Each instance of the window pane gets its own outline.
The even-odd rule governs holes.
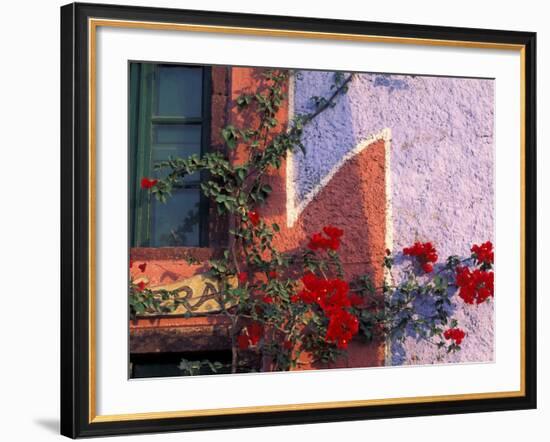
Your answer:
[[[160,161],[166,160],[170,157],[174,157],[186,158],[193,154],[201,155],[201,125],[169,125],[155,124],[153,127],[153,138],[152,159],[153,165]],[[201,180],[198,172],[188,176],[183,180],[188,182]]]
[[[151,247],[157,247],[180,246],[200,246],[199,231],[200,199],[200,189],[183,189],[174,192],[171,198],[164,204],[152,199],[151,210]]]
[[[193,151],[192,153],[200,153],[201,133],[201,126],[198,124],[191,125],[169,124],[155,124],[153,127],[153,141],[155,145],[160,144],[179,144],[187,146]]]
[[[156,115],[161,116],[200,117],[202,110],[202,68],[164,65],[159,67],[158,73]]]

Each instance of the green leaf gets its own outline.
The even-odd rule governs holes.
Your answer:
[[[233,149],[237,146],[237,131],[234,126],[229,125],[221,131],[222,137],[223,137],[228,148]]]

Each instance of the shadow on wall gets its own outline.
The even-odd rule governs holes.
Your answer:
[[[298,152],[294,155],[295,171],[294,182],[297,200],[301,200],[314,191],[321,181],[347,152],[351,151],[359,141],[356,137],[353,125],[352,110],[346,94],[338,96],[335,107],[326,110],[312,121],[304,130],[303,139],[306,150],[305,154]],[[294,98],[294,111],[295,115],[310,113],[315,109],[315,101],[313,97],[328,97],[333,92],[330,88],[334,81],[334,72],[300,71],[300,75],[295,77]]]
[[[402,365],[407,363],[407,353],[401,339],[406,338],[414,339],[417,343],[424,340],[423,333],[429,333],[431,328],[426,325],[416,324],[417,329],[410,323],[405,329],[403,334],[393,336],[391,340],[391,365]],[[435,300],[430,294],[426,294],[417,296],[412,306],[414,312],[418,315],[419,319],[423,319],[428,320],[428,324],[433,319],[438,317]],[[404,268],[411,260],[400,253],[395,256],[394,265],[399,268]],[[452,317],[456,310],[456,304],[451,302],[451,305],[444,308],[449,317]],[[457,292],[457,288],[449,288],[447,293],[452,301]],[[396,291],[392,296],[391,301],[396,301],[402,298],[402,294]],[[434,267],[434,274],[445,268],[445,264],[436,264]],[[402,276],[402,272],[399,272],[398,278]],[[397,316],[396,320],[397,322],[401,319]],[[394,282],[398,284],[399,280]]]

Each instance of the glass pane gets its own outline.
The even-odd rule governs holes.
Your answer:
[[[153,127],[153,138],[152,159],[153,165],[160,161],[166,160],[170,157],[174,157],[186,158],[193,154],[201,155],[201,125],[177,125],[155,124]],[[186,177],[184,181],[189,182],[194,181],[196,182],[200,180],[199,172]]]
[[[189,125],[171,124],[155,124],[153,127],[153,144],[179,144],[188,146],[196,151],[189,153],[200,153],[201,131],[201,126],[198,124]]]
[[[189,246],[200,246],[199,231],[200,207],[200,189],[183,189],[174,192],[171,198],[164,204],[152,199],[151,210],[151,247]]]
[[[158,75],[156,109],[156,115],[161,116],[200,117],[202,112],[202,68],[198,67],[188,67],[164,65],[159,67]]]

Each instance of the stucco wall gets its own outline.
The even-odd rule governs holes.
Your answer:
[[[358,74],[347,93],[336,106],[320,115],[305,131],[304,142],[307,153],[293,155],[293,170],[290,182],[295,197],[291,204],[296,206],[319,186],[323,178],[341,158],[364,139],[385,129],[391,130],[391,189],[387,215],[393,241],[393,251],[397,253],[415,241],[433,241],[441,258],[454,254],[468,257],[471,244],[494,239],[493,136],[494,80],[370,74]],[[393,364],[448,362],[489,361],[493,359],[493,302],[476,306],[466,305],[455,295],[453,315],[468,334],[461,351],[450,355],[443,354],[431,345],[408,337],[404,345],[393,342],[388,360]],[[312,110],[311,96],[329,96],[333,73],[303,71],[295,78],[293,92],[293,110],[295,114]],[[399,279],[399,264],[392,276]]]

